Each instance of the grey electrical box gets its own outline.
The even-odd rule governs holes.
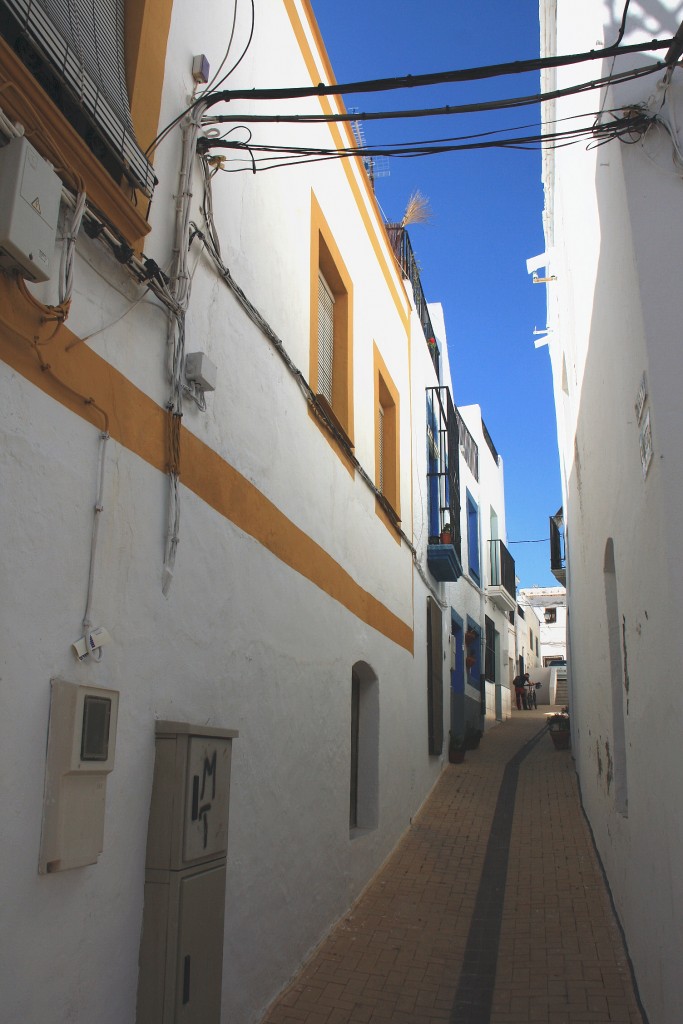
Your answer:
[[[185,364],[185,374],[188,381],[192,382],[202,391],[214,391],[216,386],[217,372],[217,367],[208,358],[203,352],[187,353]]]
[[[107,775],[113,770],[114,762],[119,692],[55,679],[51,683],[51,698],[39,870],[42,875],[96,863],[103,848]]]
[[[238,732],[171,722],[156,722],[156,754],[148,830],[142,939],[141,943],[137,1017],[138,1024],[220,1024],[224,919],[232,742]]]
[[[0,149],[0,268],[17,270],[23,276],[36,282],[45,281],[51,277],[62,187],[62,183],[50,164],[42,158],[25,137],[12,138],[9,143]]]

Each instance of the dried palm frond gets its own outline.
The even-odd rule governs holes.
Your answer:
[[[410,224],[425,223],[432,219],[432,211],[429,205],[429,199],[422,194],[418,189],[412,193],[409,199],[403,216],[401,222],[401,226],[404,227]]]

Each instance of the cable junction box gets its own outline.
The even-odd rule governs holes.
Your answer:
[[[46,281],[51,277],[62,188],[62,183],[50,164],[42,158],[24,136],[11,139],[8,144],[0,149],[0,267],[18,271],[20,275],[36,282]]]
[[[208,358],[204,353],[199,352],[187,354],[185,362],[185,375],[187,380],[195,384],[197,388],[203,391],[214,391],[216,386],[217,372],[217,368]]]

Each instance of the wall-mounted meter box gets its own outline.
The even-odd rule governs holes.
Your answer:
[[[51,683],[51,697],[39,873],[45,874],[96,863],[103,846],[106,788],[107,775],[113,770],[114,764],[119,695],[116,691],[54,679]]]
[[[62,188],[62,183],[50,164],[42,158],[25,137],[12,138],[8,144],[0,148],[0,267],[17,271],[23,276],[36,282],[45,281],[51,277]]]

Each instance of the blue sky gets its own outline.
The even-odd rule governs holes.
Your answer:
[[[539,152],[489,150],[389,161],[390,175],[376,181],[376,195],[388,220],[400,220],[409,196],[417,189],[430,199],[432,222],[409,228],[427,300],[443,303],[457,405],[480,404],[487,427],[505,463],[507,531],[509,541],[547,538],[549,516],[562,505],[548,349],[534,349],[533,330],[545,326],[545,288],[532,283],[524,265],[527,258],[543,251],[541,165]],[[477,4],[463,4],[450,0],[344,0],[311,0],[338,82],[441,71],[538,57],[539,33],[537,0],[482,0]],[[429,107],[533,94],[540,88],[536,73],[477,82],[346,98],[347,106],[367,111]],[[367,143],[386,143],[469,134],[505,125],[511,127],[539,123],[538,107],[527,107],[516,111],[365,124]],[[510,544],[521,586],[558,585],[549,570],[548,544]]]

